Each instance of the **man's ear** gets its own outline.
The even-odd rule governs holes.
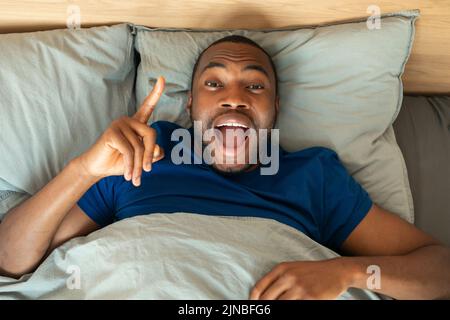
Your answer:
[[[279,111],[279,99],[280,101],[278,93],[275,99],[275,107],[277,114]]]
[[[192,91],[189,91],[188,94],[188,100],[186,105],[186,109],[189,115],[191,114],[192,104]]]

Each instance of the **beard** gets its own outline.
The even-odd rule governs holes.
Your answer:
[[[243,172],[247,172],[257,168],[258,166],[259,165],[251,164],[246,164],[238,168],[228,167],[222,168],[217,166],[217,165],[212,163],[211,168],[218,173],[227,176],[231,176],[239,174]]]

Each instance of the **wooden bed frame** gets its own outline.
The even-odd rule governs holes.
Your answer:
[[[377,5],[383,13],[409,9],[420,9],[421,15],[416,25],[416,35],[412,53],[403,76],[405,94],[450,94],[450,0],[289,0],[250,0],[246,1],[230,0],[161,0],[99,1],[88,0],[74,1],[49,0],[9,1],[0,0],[0,33],[19,32],[65,28],[67,19],[70,14],[69,6],[76,6],[80,9],[81,27],[130,22],[155,27],[216,28],[273,28],[293,26],[306,26],[339,22],[370,16],[369,5]]]

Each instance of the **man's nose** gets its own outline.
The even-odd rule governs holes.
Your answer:
[[[244,97],[240,94],[229,94],[223,101],[221,104],[222,107],[229,108],[237,109],[243,108],[247,108],[250,106],[249,105]]]
[[[244,102],[230,101],[229,100],[225,103],[222,103],[221,106],[227,108],[239,109],[244,108],[248,108],[247,104],[243,103]]]

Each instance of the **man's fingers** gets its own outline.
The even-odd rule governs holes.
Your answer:
[[[155,140],[152,136],[148,135],[147,135],[143,137],[143,141],[145,148],[143,159],[143,167],[146,172],[150,171],[152,166],[154,150],[155,148]]]
[[[255,300],[260,299],[261,296],[264,292],[286,269],[286,268],[285,264],[279,264],[274,268],[267,274],[256,283],[250,294],[250,298],[251,300]]]
[[[143,159],[144,151],[144,146],[141,140],[131,128],[128,125],[124,124],[119,127],[123,134],[127,139],[132,146],[134,151],[133,167],[132,176],[132,182],[134,186],[139,186],[141,182],[142,168]]]
[[[152,162],[156,162],[164,158],[164,149],[158,145],[156,143],[155,148],[153,154],[153,158]]]
[[[124,176],[126,180],[132,180],[133,185],[139,186],[141,183],[142,170],[150,171],[152,163],[157,161],[164,157],[164,151],[160,146],[156,145],[156,138],[157,134],[155,129],[150,127],[146,124],[142,123],[136,119],[124,117],[115,122],[115,136],[118,138],[113,141],[120,146],[115,147],[120,153],[124,155],[124,164],[126,163],[124,170]]]
[[[262,300],[272,300],[276,299],[286,291],[290,289],[291,288],[291,284],[286,277],[282,275],[275,281],[268,286],[260,296],[259,299]]]
[[[300,296],[296,290],[292,289],[285,292],[277,298],[279,299],[277,300],[295,300],[299,299]]]
[[[164,157],[164,150],[160,146],[156,144],[156,139],[157,135],[156,130],[146,125],[141,123],[135,119],[126,119],[127,123],[136,134],[140,136],[144,145],[144,151],[142,167],[147,172],[151,170],[152,163],[158,161]]]
[[[157,81],[150,94],[146,98],[143,102],[139,109],[133,117],[135,119],[142,123],[147,123],[155,107],[161,96],[164,89],[165,84],[165,80],[161,75]]]
[[[114,129],[115,133],[115,138],[111,144],[110,143],[111,147],[119,151],[123,158],[124,168],[123,173],[124,171],[124,178],[128,181],[132,179],[132,175],[134,152],[133,148],[119,128]]]
[[[152,165],[152,163],[156,162],[160,160],[164,157],[164,151],[159,145],[155,144],[155,140],[153,139],[149,136],[145,136],[144,135],[143,140],[145,147],[144,155],[143,160],[143,166],[144,170],[148,172],[151,171]]]

